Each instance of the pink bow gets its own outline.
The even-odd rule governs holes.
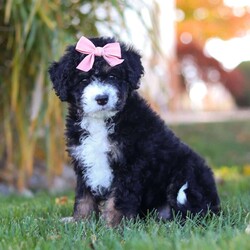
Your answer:
[[[115,66],[122,63],[125,59],[121,59],[121,50],[120,45],[118,42],[106,44],[104,47],[96,47],[90,40],[83,36],[82,36],[78,42],[76,46],[76,50],[79,52],[87,55],[80,63],[77,67],[77,69],[87,72],[93,67],[95,56],[102,56],[107,62],[111,67]]]

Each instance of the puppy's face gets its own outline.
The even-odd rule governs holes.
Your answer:
[[[113,114],[115,114],[118,109],[118,102],[122,103],[119,97],[124,93],[118,93],[119,91],[116,85],[112,81],[108,82],[105,80],[94,78],[89,85],[86,86],[83,91],[81,98],[81,103],[85,114],[91,116],[113,116]],[[107,79],[108,81],[112,79]]]
[[[95,61],[93,67],[90,71],[86,72],[76,69],[77,66],[85,56],[75,50],[75,46],[69,47],[65,55],[61,58],[59,62],[54,62],[49,69],[50,76],[56,93],[62,101],[66,101],[82,110],[85,116],[107,118],[112,116],[121,111],[126,103],[127,98],[130,92],[139,87],[139,83],[143,70],[140,59],[140,55],[133,49],[121,44],[121,51],[124,61],[122,64],[112,67],[101,57],[95,57]],[[115,41],[110,38],[95,38],[90,40],[97,46],[102,47],[108,43]]]
[[[87,116],[105,118],[111,117],[121,110],[122,110],[126,102],[127,97],[129,92],[129,84],[124,78],[123,72],[117,69],[115,70],[106,65],[99,70],[95,68],[88,74],[80,73],[78,78],[82,79],[77,83],[77,87],[71,89],[71,93],[70,102],[75,104],[79,107],[81,107],[86,117]]]

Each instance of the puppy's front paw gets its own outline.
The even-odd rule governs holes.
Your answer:
[[[86,195],[85,197],[81,199],[77,199],[75,203],[74,212],[73,216],[74,220],[79,221],[77,220],[85,219],[89,218],[95,211],[96,213],[96,206],[95,201],[94,201],[92,196],[88,195],[88,196]]]
[[[114,227],[118,226],[121,221],[123,216],[121,212],[115,208],[114,201],[114,197],[110,198],[103,204],[101,204],[100,209],[101,213],[102,213],[101,217],[105,220],[108,227]]]

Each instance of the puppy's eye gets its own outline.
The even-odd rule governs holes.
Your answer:
[[[79,82],[82,84],[88,84],[89,80],[85,78],[86,79],[83,79]]]
[[[117,76],[113,75],[109,75],[107,78],[110,80],[114,80],[118,79]]]

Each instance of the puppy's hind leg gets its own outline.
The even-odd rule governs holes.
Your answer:
[[[167,204],[162,206],[161,206],[156,209],[157,213],[158,219],[166,221],[166,220],[170,220],[172,218],[172,214],[171,207]]]

